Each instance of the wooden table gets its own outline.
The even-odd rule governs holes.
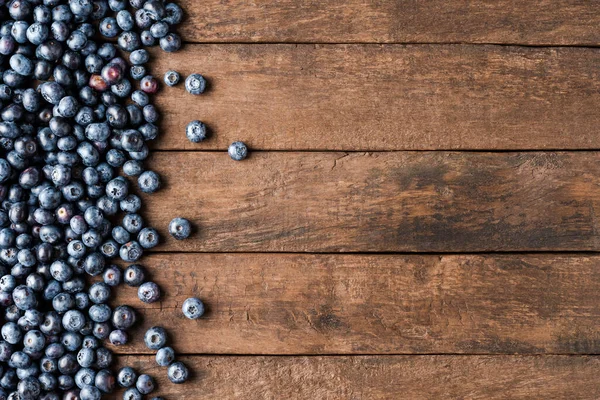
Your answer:
[[[600,153],[600,2],[568,0],[513,1],[287,0],[181,0],[188,15],[181,32],[188,43],[183,51],[170,56],[156,51],[153,73],[160,75],[168,69],[203,73],[210,81],[209,91],[199,98],[187,94],[182,87],[164,89],[157,100],[163,112],[163,132],[150,161],[166,182],[164,191],[147,198],[146,218],[164,233],[170,218],[183,215],[196,223],[199,231],[188,241],[167,240],[144,261],[165,293],[162,303],[142,306],[132,290],[121,290],[119,301],[143,308],[142,331],[153,324],[170,328],[173,345],[194,371],[191,383],[177,386],[168,383],[140,340],[120,350],[120,361],[160,377],[160,392],[170,399],[507,399],[596,399],[600,397],[600,262]],[[209,305],[206,317],[197,321],[184,320],[179,307],[188,296],[199,296]],[[211,139],[198,145],[187,141],[183,130],[191,119],[201,119],[211,127]],[[231,161],[224,150],[234,140],[246,141],[252,150],[249,160]]]

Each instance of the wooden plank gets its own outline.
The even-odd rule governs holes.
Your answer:
[[[572,357],[558,356],[536,357],[443,356],[331,357],[202,357],[184,358],[196,375],[187,384],[173,385],[165,379],[165,369],[153,366],[149,357],[123,357],[122,364],[129,363],[138,369],[156,376],[159,383],[159,393],[165,397],[183,400],[192,399],[300,399],[424,399],[572,399],[591,400],[600,397],[600,385],[597,378],[600,362],[599,357]]]
[[[533,255],[452,255],[440,256],[249,254],[156,254],[142,260],[152,277],[163,289],[162,302],[148,305],[140,303],[135,288],[121,288],[115,292],[115,304],[130,304],[138,309],[143,321],[132,336],[140,339],[147,328],[158,325],[169,328],[172,346],[182,353],[239,354],[429,354],[435,353],[492,354],[600,354],[600,256]],[[194,321],[185,319],[180,308],[184,300],[195,295],[206,302],[208,311],[202,319]],[[129,345],[115,350],[126,354],[150,352],[139,339]]]
[[[186,40],[197,42],[313,42],[321,43],[358,42],[378,43],[401,42],[432,42],[439,43],[458,42],[542,45],[552,44],[569,45],[600,45],[600,19],[596,1],[559,0],[526,1],[512,0],[489,1],[481,0],[468,1],[460,0],[407,1],[387,0],[330,0],[326,1],[298,0],[257,1],[232,0],[228,1],[214,0],[201,1],[181,0],[188,17],[180,28]]]
[[[600,198],[600,154],[596,152],[530,153],[421,152],[337,153],[255,152],[244,162],[234,162],[223,152],[169,152],[155,154],[148,163],[164,177],[164,189],[150,196],[144,196],[147,206],[145,214],[152,225],[164,233],[172,217],[183,216],[194,222],[199,230],[186,241],[178,241],[165,234],[164,241],[156,250],[216,252],[428,252],[523,251],[595,251],[600,248],[597,216]]]
[[[185,92],[183,85],[165,89],[157,98],[164,115],[162,138],[155,148],[192,150],[225,149],[232,141],[243,140],[256,150],[391,150],[488,149],[492,150],[559,149],[583,149],[598,148],[600,141],[600,114],[596,111],[600,100],[600,51],[596,49],[572,48],[542,48],[452,45],[381,46],[375,45],[189,45],[182,52],[167,56],[156,53],[153,74],[161,76],[167,69],[176,69],[186,76],[194,72],[204,73],[210,81],[210,89],[204,96],[194,97]],[[185,126],[193,119],[203,120],[212,129],[212,138],[200,144],[190,143],[185,136]]]

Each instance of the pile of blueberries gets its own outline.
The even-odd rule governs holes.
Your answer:
[[[184,14],[178,5],[160,0],[0,0],[0,311],[0,399],[22,400],[39,399],[47,400],[64,399],[98,400],[119,385],[127,388],[123,399],[136,400],[153,391],[155,380],[126,366],[115,375],[110,369],[114,356],[103,344],[124,345],[128,340],[127,331],[136,323],[136,311],[128,305],[110,306],[111,290],[122,283],[137,287],[141,302],[155,302],[161,297],[159,286],[147,280],[145,270],[137,263],[144,251],[158,245],[159,233],[146,225],[139,213],[142,201],[134,192],[152,193],[160,189],[160,177],[143,163],[150,153],[147,143],[157,137],[159,114],[150,96],[158,91],[159,82],[146,71],[150,56],[145,47],[157,45],[167,53],[180,49],[181,39],[173,30]],[[157,351],[156,362],[167,369],[169,380],[182,384],[189,374],[185,365],[175,360],[174,350],[168,346],[165,329],[153,326],[144,337],[147,347]],[[191,224],[183,218],[174,218],[168,230],[178,240],[190,236]],[[192,320],[201,317],[205,305],[194,297],[183,302],[183,314]],[[185,133],[195,143],[206,138],[206,127],[198,121],[191,123]],[[195,74],[186,79],[187,90],[196,95],[204,91],[204,78]],[[237,161],[246,157],[247,148],[238,141],[230,146],[229,153]],[[179,82],[179,76],[168,72],[164,80],[169,84]],[[130,265],[123,271],[111,261],[119,258]]]

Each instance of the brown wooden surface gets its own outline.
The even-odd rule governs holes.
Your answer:
[[[385,45],[189,45],[182,52],[166,56],[157,51],[152,73],[162,76],[167,69],[176,69],[186,76],[193,72],[203,73],[211,81],[207,94],[195,97],[187,93],[182,85],[172,88],[165,87],[157,99],[164,117],[162,137],[154,148],[188,150],[225,149],[232,141],[243,140],[254,150],[311,150],[492,149],[579,149],[598,148],[600,141],[600,115],[597,111],[600,100],[600,50],[585,48],[541,48],[461,45]],[[193,119],[203,120],[213,130],[210,139],[200,144],[190,143],[185,136],[185,126]]]
[[[599,250],[597,217],[600,195],[600,158],[597,152],[527,153],[416,152],[351,153],[254,152],[245,162],[233,162],[225,152],[162,152],[152,156],[150,163],[164,178],[164,188],[158,193],[144,197],[148,203],[145,213],[151,225],[165,233],[170,219],[181,215],[194,222],[198,230],[186,241],[178,241],[163,233],[165,242],[156,249],[164,251],[243,252],[459,252],[482,251]]]
[[[177,54],[154,52],[153,73],[159,77],[168,69],[202,73],[209,79],[209,91],[198,98],[185,93],[183,86],[164,88],[156,100],[163,113],[162,136],[148,165],[162,174],[164,190],[145,199],[144,216],[164,234],[164,243],[141,261],[163,289],[162,301],[148,306],[139,302],[134,288],[120,287],[113,301],[137,306],[141,319],[131,344],[118,349],[120,366],[130,364],[159,378],[159,392],[169,399],[439,399],[600,399],[600,327],[600,264],[597,213],[600,196],[600,158],[600,119],[600,15],[597,1],[481,1],[309,0],[251,1],[181,1],[188,17],[180,30],[188,44]],[[168,327],[173,345],[191,367],[192,379],[187,385],[170,385],[140,340],[144,330],[153,324]],[[189,240],[177,242],[165,235],[168,222],[177,215],[189,218],[198,229]],[[202,298],[209,309],[203,319],[191,322],[181,315],[181,302],[190,295]],[[206,142],[192,145],[184,136],[185,125],[194,118],[205,121],[212,133]],[[252,150],[249,160],[236,164],[224,151],[235,140],[246,141]]]
[[[566,356],[528,357],[510,356],[396,356],[360,357],[207,357],[181,358],[185,362],[189,363],[196,374],[193,384],[173,385],[165,379],[165,369],[153,366],[151,357],[123,357],[122,362],[134,366],[140,371],[152,374],[159,379],[159,392],[169,399],[242,399],[246,400],[281,399],[421,399],[426,400],[437,399],[597,399],[600,395],[600,386],[597,382],[600,359],[596,357]]]
[[[427,1],[389,0],[279,0],[275,1],[217,0],[181,0],[181,4],[188,16],[180,30],[186,40],[197,42],[309,42],[326,43],[371,42],[383,43],[396,42],[446,43],[452,42],[491,43],[513,43],[533,45],[600,45],[600,15],[597,1],[557,0],[525,1],[517,0],[484,1],[442,0]]]
[[[146,329],[157,324],[171,329],[171,343],[180,353],[246,354],[402,354],[460,353],[471,354],[535,354],[548,353],[579,354],[600,353],[600,256],[510,255],[501,256],[449,255],[444,256],[249,254],[161,254],[147,257],[144,263],[155,281],[165,290],[161,302],[148,305],[139,302],[135,288],[119,288],[114,303],[135,305],[143,319],[135,337],[141,337]],[[180,308],[185,299],[193,296],[201,297],[208,305],[206,316],[194,322],[184,318]],[[148,353],[141,339],[125,347],[115,348],[121,353]]]

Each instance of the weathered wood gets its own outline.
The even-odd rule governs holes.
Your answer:
[[[166,378],[165,369],[153,366],[150,357],[136,357],[122,358],[122,365],[128,364],[157,377],[159,384],[158,392],[166,397],[181,400],[196,399],[243,399],[247,400],[280,399],[435,399],[569,399],[591,400],[600,397],[600,385],[597,378],[600,362],[598,357],[567,357],[563,356],[529,357],[507,356],[498,357],[482,356],[448,356],[312,357],[199,357],[183,358],[191,367],[195,375],[190,382],[180,385],[171,384]]]
[[[153,73],[161,76],[167,69],[176,69],[186,76],[193,72],[203,72],[210,81],[210,88],[206,95],[195,97],[185,92],[183,85],[166,89],[156,98],[164,117],[162,138],[155,148],[192,150],[225,149],[232,141],[243,140],[256,150],[362,150],[516,149],[581,149],[598,148],[600,141],[600,114],[597,110],[600,99],[600,51],[596,49],[568,48],[542,48],[454,45],[438,46],[316,45],[191,45],[172,56],[157,55]],[[193,119],[203,120],[212,129],[212,137],[201,144],[190,143],[185,136],[185,126]]]
[[[186,40],[197,42],[315,42],[337,43],[342,42],[427,42],[446,43],[450,42],[542,44],[579,45],[599,45],[600,41],[598,4],[593,1],[559,0],[526,1],[514,0],[488,1],[437,0],[424,2],[418,1],[377,0],[331,0],[323,1],[301,0],[253,1],[235,0],[231,1],[211,0],[205,1],[183,0],[179,2],[189,16],[180,28]]]
[[[483,251],[600,250],[597,216],[600,198],[600,154],[592,152],[542,153],[404,152],[364,153],[336,153],[256,152],[243,162],[233,162],[225,152],[164,152],[155,154],[149,162],[164,178],[164,188],[156,194],[145,196],[147,206],[145,213],[151,225],[164,232],[164,242],[156,250],[216,252],[462,252]],[[177,241],[166,234],[167,223],[176,216],[186,217],[196,224],[198,231],[187,240]]]
[[[253,254],[155,254],[143,260],[152,278],[164,289],[161,303],[143,304],[137,299],[137,289],[124,287],[115,291],[115,304],[129,304],[139,309],[143,320],[133,337],[140,338],[149,326],[159,325],[170,329],[173,346],[181,353],[242,354],[408,354],[454,353],[475,354],[596,354],[600,352],[600,257],[553,255],[511,255],[497,256],[459,255],[437,256]],[[209,307],[204,318],[194,321],[185,319],[180,308],[185,299],[193,296],[203,299]],[[142,340],[138,339],[128,346],[116,348],[119,353],[148,353]]]

